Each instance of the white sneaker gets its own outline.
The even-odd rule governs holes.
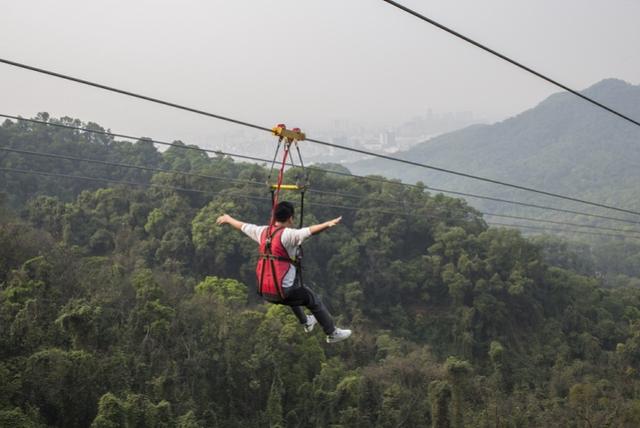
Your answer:
[[[314,327],[317,323],[317,321],[314,315],[307,315],[307,323],[303,324],[305,332],[310,333],[314,328]]]
[[[326,337],[327,344],[328,343],[334,343],[339,342],[346,339],[351,336],[352,332],[350,329],[344,329],[336,328],[334,332]]]

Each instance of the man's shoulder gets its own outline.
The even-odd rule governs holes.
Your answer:
[[[257,225],[249,223],[245,223],[242,227],[242,232],[243,232],[251,237],[255,238],[253,239],[258,239],[263,232],[267,226],[261,225]]]
[[[269,226],[263,225],[258,225],[249,223],[245,223],[244,226],[244,227],[254,229],[263,229]]]
[[[283,236],[288,235],[286,236],[299,237],[306,237],[311,234],[310,233],[308,226],[303,228],[285,228],[283,232]]]
[[[283,228],[283,233],[295,233],[293,234],[300,232],[302,229],[286,227]]]

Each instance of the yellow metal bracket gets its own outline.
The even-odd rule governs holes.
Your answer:
[[[307,187],[294,184],[282,184],[280,187],[281,190],[303,190]],[[271,184],[271,188],[272,190],[276,190],[279,186]]]
[[[272,133],[281,139],[279,140],[286,139],[289,144],[295,141],[301,141],[305,140],[306,136],[299,128],[294,128],[290,130],[285,127],[287,126],[283,124],[279,124],[272,128]]]
[[[272,128],[272,133],[279,138],[278,143],[278,147],[276,151],[269,176],[266,183],[269,185],[273,195],[275,191],[283,190],[300,191],[303,196],[306,189],[306,185],[292,184],[282,184],[279,186],[275,184],[269,184],[270,178],[273,171],[278,152],[281,143],[284,139],[286,150],[290,150],[292,144],[294,145],[300,161],[300,166],[304,172],[304,165],[300,154],[300,150],[297,143],[301,141],[305,140],[306,136],[299,128],[287,129],[285,124],[279,124]],[[292,160],[290,165],[294,166]],[[284,163],[281,168],[284,169]],[[286,163],[286,159],[282,161]]]

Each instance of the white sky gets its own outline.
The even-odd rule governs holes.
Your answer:
[[[546,83],[379,0],[140,0],[80,1],[6,1],[0,8],[0,57],[14,60],[267,126],[282,122],[313,132],[326,129],[336,118],[371,125],[396,125],[431,108],[436,112],[471,111],[478,117],[500,119],[528,109],[557,89]],[[631,0],[432,0],[403,0],[404,4],[570,86],[582,89],[606,77],[618,77],[636,85],[640,82],[640,1]],[[0,112],[30,117],[41,111],[98,122],[114,131],[216,147],[215,136],[236,131],[236,126],[0,64]]]

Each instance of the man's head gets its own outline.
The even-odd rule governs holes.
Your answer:
[[[293,218],[294,214],[294,205],[287,201],[282,201],[277,204],[275,210],[274,217],[275,215],[275,220],[281,223],[285,223],[289,220]]]

